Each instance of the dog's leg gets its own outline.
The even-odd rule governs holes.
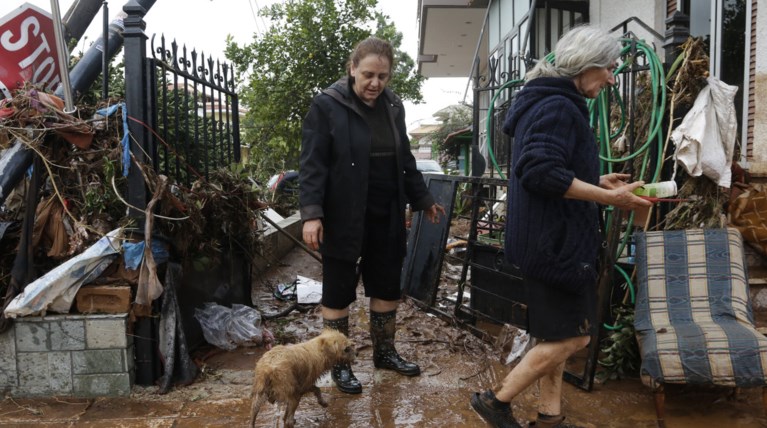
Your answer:
[[[252,400],[250,422],[250,426],[253,427],[255,426],[255,421],[259,412],[261,407],[267,399],[267,395],[264,393],[260,394],[255,392]]]
[[[311,390],[316,397],[319,404],[323,407],[327,407],[329,405],[328,404],[324,399],[321,392],[320,388],[315,385],[314,387],[313,385],[312,390]]]
[[[294,415],[300,400],[300,396],[299,398],[295,398],[288,400],[284,417],[285,428],[293,428],[295,423]]]

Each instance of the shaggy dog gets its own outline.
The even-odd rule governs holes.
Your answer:
[[[331,369],[337,363],[354,362],[355,352],[352,342],[344,335],[338,331],[326,329],[319,336],[302,343],[284,346],[276,346],[264,354],[258,361],[255,367],[250,424],[254,426],[260,408],[267,399],[271,403],[279,402],[288,404],[283,419],[286,427],[293,427],[295,422],[294,415],[300,400],[305,393],[312,392],[316,396],[319,404],[324,407],[328,405],[321,395],[321,391],[315,384],[316,380],[325,372]]]

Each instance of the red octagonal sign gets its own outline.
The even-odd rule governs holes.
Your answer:
[[[45,11],[27,3],[21,6],[0,19],[0,91],[4,97],[11,97],[14,90],[23,87],[26,81],[49,91],[53,91],[60,81],[56,43],[51,15]]]

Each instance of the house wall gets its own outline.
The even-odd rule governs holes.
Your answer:
[[[758,0],[752,3],[752,13],[756,13],[756,38],[757,44],[755,52],[755,64],[754,97],[755,103],[754,126],[752,146],[753,150],[749,168],[752,173],[763,176],[767,175],[767,104],[767,60],[767,49],[759,47],[759,41],[767,40],[767,0]]]
[[[590,22],[606,30],[610,30],[617,26],[630,17],[636,17],[663,36],[665,31],[666,7],[666,0],[656,0],[642,1],[643,7],[637,7],[637,0],[603,0],[590,2]],[[628,30],[647,42],[654,44],[659,57],[663,58],[663,42],[634,22],[628,24]],[[651,3],[652,7],[644,7],[644,3]]]

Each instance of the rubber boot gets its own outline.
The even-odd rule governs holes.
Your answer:
[[[378,368],[393,370],[405,376],[416,376],[420,374],[420,367],[414,363],[404,360],[397,352],[394,345],[394,339],[396,327],[396,310],[391,311],[382,313],[370,311],[370,329],[374,352],[373,356],[374,366]]]
[[[340,363],[333,366],[331,370],[331,377],[338,389],[342,392],[350,394],[358,394],[362,392],[362,388],[361,384],[354,374],[349,363]],[[348,316],[339,319],[331,320],[324,319],[324,324],[325,328],[336,330],[349,337],[349,333]]]

